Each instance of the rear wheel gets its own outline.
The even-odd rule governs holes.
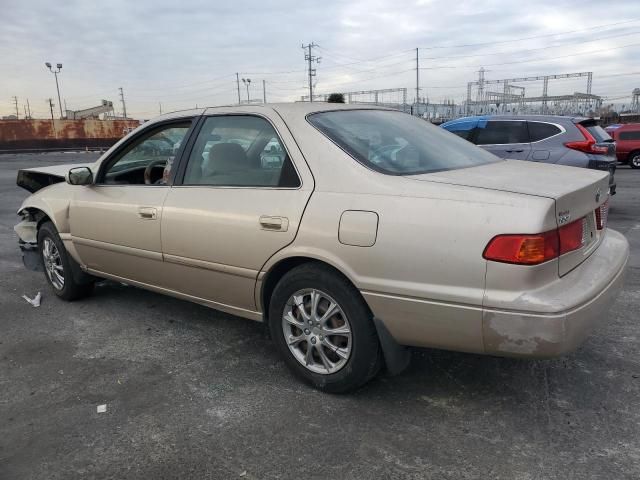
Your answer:
[[[640,151],[635,151],[629,154],[629,165],[633,168],[635,169],[640,168]]]
[[[93,281],[78,282],[74,277],[73,270],[73,266],[78,267],[74,259],[67,253],[55,227],[51,222],[46,222],[38,229],[38,245],[47,281],[56,295],[64,300],[71,301],[90,295],[94,285]]]
[[[299,377],[320,390],[337,393],[349,391],[359,387],[375,376],[381,365],[381,353],[376,331],[370,313],[359,292],[343,277],[328,267],[320,264],[305,264],[290,271],[278,283],[272,295],[269,311],[269,325],[272,338],[287,364]]]

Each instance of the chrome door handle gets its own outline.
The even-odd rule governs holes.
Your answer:
[[[157,217],[157,212],[156,208],[150,207],[139,207],[138,210],[138,215],[141,219],[148,220],[155,220]]]
[[[277,231],[288,231],[288,220],[286,217],[272,216],[261,216],[259,220],[260,225],[263,230]]]

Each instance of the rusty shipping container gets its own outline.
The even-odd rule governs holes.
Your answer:
[[[47,150],[98,148],[108,148],[141,123],[137,120],[95,120],[91,119],[77,120],[58,120],[32,119],[30,120],[0,120],[0,152],[9,152]]]

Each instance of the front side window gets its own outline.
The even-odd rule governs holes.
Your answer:
[[[499,161],[496,156],[426,121],[401,112],[377,110],[347,110],[316,113],[308,116],[308,121],[356,160],[366,166],[381,173],[397,175],[413,175],[469,167]]]
[[[111,184],[166,184],[175,156],[191,125],[191,121],[178,124],[172,124],[153,129],[127,146],[123,153],[118,154],[118,156],[107,164],[98,183]]]
[[[299,187],[299,180],[292,163],[273,126],[266,120],[260,117],[247,115],[210,116],[205,122],[192,149],[187,166],[183,183],[187,185],[279,187]]]
[[[622,140],[640,140],[640,130],[638,131],[624,131],[619,133],[619,139]]]
[[[484,125],[478,125],[475,143],[479,145],[510,144],[525,143],[529,143],[529,137],[527,129],[526,122],[522,121],[489,121]]]

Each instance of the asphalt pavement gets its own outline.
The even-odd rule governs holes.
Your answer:
[[[518,360],[423,349],[414,351],[410,368],[396,378],[384,374],[354,394],[337,396],[320,393],[302,384],[285,368],[259,323],[241,319],[183,301],[112,282],[99,285],[90,299],[66,304],[49,292],[43,274],[24,270],[14,230],[17,208],[28,193],[14,186],[17,168],[94,160],[98,154],[80,153],[0,155],[0,479],[230,479],[356,479],[398,478],[405,479],[638,479],[640,470],[640,170],[617,169],[618,193],[612,200],[609,226],[627,235],[632,251],[625,289],[600,326],[575,354],[552,360]],[[42,292],[42,306],[34,309],[21,296]],[[106,405],[106,413],[96,413],[98,405]]]

